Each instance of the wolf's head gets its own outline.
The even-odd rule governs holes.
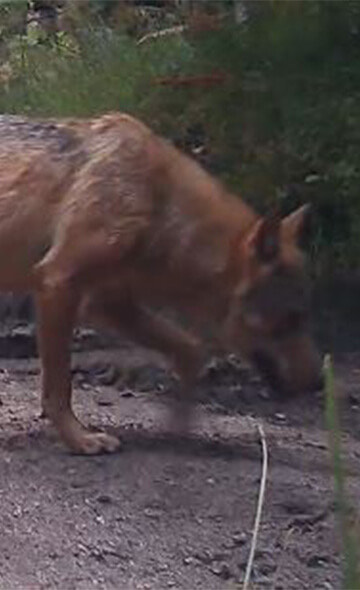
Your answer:
[[[303,257],[298,245],[299,238],[308,209],[306,205],[282,220],[264,218],[257,221],[252,229],[238,240],[232,253],[232,272],[239,274],[237,279],[233,281],[235,285],[225,328],[226,339],[230,346],[244,356],[253,361],[277,392],[289,394],[314,390],[321,388],[321,364],[320,357],[311,335],[309,318],[310,306],[310,294],[309,281],[305,272]]]

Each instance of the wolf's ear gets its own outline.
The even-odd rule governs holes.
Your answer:
[[[309,204],[305,204],[283,219],[281,225],[281,229],[282,237],[286,240],[291,240],[295,242],[299,242],[300,241],[306,225],[310,215],[311,208]]]
[[[275,215],[271,217],[261,219],[256,223],[254,227],[250,232],[246,239],[246,247],[247,251],[255,255],[259,262],[266,264],[274,261],[278,255],[279,251],[280,233],[280,221],[279,217]]]

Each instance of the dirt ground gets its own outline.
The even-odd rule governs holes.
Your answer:
[[[261,472],[261,451],[256,422],[263,423],[270,455],[266,495],[254,569],[252,588],[301,589],[339,589],[341,585],[341,562],[334,510],[332,477],[329,463],[322,397],[317,395],[284,403],[275,400],[256,375],[234,358],[210,362],[197,390],[198,406],[193,432],[185,441],[170,435],[167,428],[168,406],[176,383],[160,358],[123,343],[118,349],[94,350],[90,333],[75,348],[73,375],[76,413],[87,423],[118,433],[124,442],[122,451],[114,455],[89,458],[70,455],[59,442],[50,425],[39,418],[39,370],[36,358],[3,358],[0,367],[0,590],[53,588],[66,590],[115,589],[235,589],[245,576]],[[360,476],[360,353],[349,352],[337,355],[337,373],[342,394],[342,415],[350,497],[358,505]],[[0,355],[24,357],[35,352],[31,331],[26,327],[0,338]]]

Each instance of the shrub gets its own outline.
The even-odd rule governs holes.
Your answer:
[[[92,2],[97,18],[82,19],[71,31],[44,37],[41,32],[0,34],[7,49],[3,64],[11,68],[11,76],[0,89],[0,111],[41,115],[70,115],[83,116],[114,109],[125,110],[143,118],[158,130],[171,136],[184,144],[189,131],[196,129],[202,137],[211,156],[207,163],[260,211],[277,208],[284,213],[306,200],[313,203],[317,219],[309,248],[320,271],[352,268],[360,258],[360,204],[357,187],[359,183],[360,117],[358,106],[360,90],[359,48],[360,4],[356,2],[288,1],[247,3],[247,18],[240,23],[233,23],[232,2],[218,4],[221,25],[217,29],[195,34],[191,27],[191,14],[185,22],[191,29],[183,34],[151,39],[138,46],[126,19],[115,26],[104,20],[97,1]],[[209,88],[197,83],[181,86],[175,82],[180,78],[213,74],[220,74],[218,83]],[[180,22],[185,17],[182,12],[160,22]],[[171,80],[167,87],[157,83],[164,76]]]

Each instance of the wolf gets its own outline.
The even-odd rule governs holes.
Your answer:
[[[109,433],[89,431],[74,415],[71,402],[71,339],[74,326],[81,321],[114,328],[141,345],[155,349],[169,358],[181,379],[185,408],[191,397],[192,385],[204,360],[201,326],[211,326],[223,351],[232,351],[255,363],[276,390],[288,395],[315,390],[321,386],[321,365],[319,353],[311,335],[309,285],[299,239],[307,212],[306,204],[283,219],[260,216],[239,197],[231,193],[193,160],[138,120],[126,114],[110,113],[89,119],[37,120],[5,115],[0,117],[0,290],[31,294],[36,306],[38,348],[41,361],[42,411],[52,422],[64,443],[75,453],[88,454],[116,451],[120,441]],[[193,330],[187,331],[156,310],[167,308],[183,314],[191,320]]]

